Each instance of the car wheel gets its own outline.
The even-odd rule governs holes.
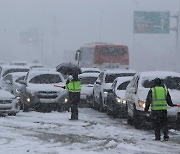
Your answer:
[[[16,116],[16,113],[8,113],[9,116]]]
[[[104,112],[104,110],[102,100],[102,96],[100,94],[99,99],[99,107],[98,108],[100,112]]]
[[[98,110],[97,104],[94,93],[93,94],[93,101],[92,105],[93,103],[92,107],[94,110]]]
[[[23,112],[29,112],[29,108],[24,102],[23,105]]]

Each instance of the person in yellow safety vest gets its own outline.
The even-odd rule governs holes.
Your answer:
[[[167,116],[167,105],[174,107],[175,106],[180,107],[180,106],[172,103],[171,97],[168,90],[162,85],[161,79],[157,78],[154,81],[155,85],[149,91],[146,99],[145,112],[147,112],[151,104],[151,114],[153,118],[153,122],[155,135],[155,140],[161,140],[161,129],[163,130],[164,138],[165,141],[168,141],[169,137],[168,135]]]
[[[66,89],[68,90],[69,94],[69,101],[71,109],[71,119],[69,120],[78,120],[78,104],[80,100],[80,99],[81,83],[79,79],[78,78],[78,74],[73,74],[73,78],[72,79],[68,79],[66,83]]]

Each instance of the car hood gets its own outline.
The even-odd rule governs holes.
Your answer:
[[[59,84],[28,84],[27,89],[27,90],[35,92],[40,91],[57,91],[58,92],[66,90],[65,89],[61,87],[65,87],[65,84],[61,83],[57,83]]]
[[[12,99],[16,97],[8,91],[4,90],[5,89],[0,89],[0,96],[1,100],[8,99]]]
[[[116,93],[117,97],[124,99],[125,97],[125,90],[118,90],[114,93]]]

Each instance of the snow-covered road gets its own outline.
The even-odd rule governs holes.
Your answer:
[[[61,113],[57,112],[45,113],[33,112],[20,112],[15,116],[0,117],[0,153],[5,154],[23,154],[27,153],[32,154],[36,153],[39,154],[122,154],[180,154],[180,131],[170,130],[170,141],[164,142],[153,141],[154,136],[153,131],[138,130],[131,126],[127,125],[125,119],[113,119],[108,116],[104,113],[99,112],[89,108],[79,108],[79,120],[75,121],[69,120],[70,116],[70,112],[65,112]]]

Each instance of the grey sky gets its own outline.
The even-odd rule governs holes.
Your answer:
[[[136,34],[133,40],[133,12],[135,8],[140,11],[169,11],[173,15],[179,10],[179,0],[0,0],[0,54],[1,52],[0,60],[23,60],[31,61],[35,59],[39,59],[48,66],[55,66],[60,63],[65,61],[63,52],[69,52],[77,49],[82,45],[87,43],[100,41],[113,43],[116,44],[125,44],[129,46],[130,58],[130,66],[138,70],[164,69],[171,70],[176,70],[175,66],[177,65],[176,60],[177,59],[175,47],[176,43],[175,36],[175,32],[171,31],[170,34]],[[37,29],[43,42],[36,46],[29,43],[24,44],[19,41],[19,33],[22,32],[29,31],[33,28]],[[175,27],[175,20],[171,18],[171,27]],[[135,5],[135,1],[138,1],[137,6]],[[153,59],[156,63],[152,62]]]

